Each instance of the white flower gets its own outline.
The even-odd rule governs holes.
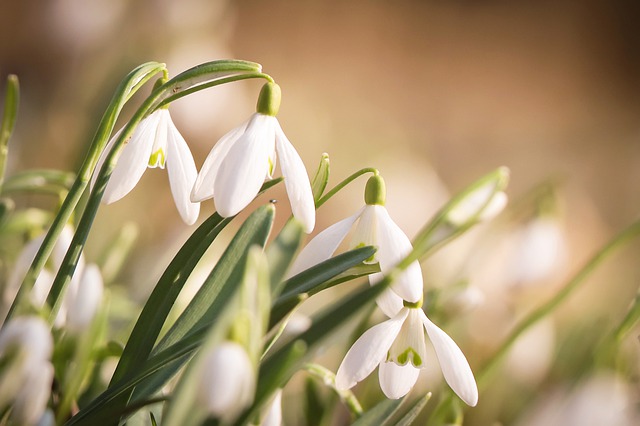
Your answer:
[[[262,426],[282,426],[282,405],[281,401],[282,395],[282,389],[278,389],[275,394],[270,404],[266,415],[263,420],[260,424]]]
[[[79,332],[85,330],[99,308],[102,297],[103,287],[102,277],[97,266],[92,264],[85,266],[84,256],[81,254],[74,275],[67,287],[53,326],[59,328],[66,326],[70,331]],[[65,226],[54,246],[51,256],[52,269],[44,268],[37,278],[29,295],[30,303],[40,310],[45,304],[56,274],[60,267],[73,237],[73,229],[69,226]],[[44,239],[44,234],[27,243],[20,254],[13,270],[4,293],[4,302],[8,307],[14,299],[25,275]]]
[[[365,378],[379,365],[379,380],[381,388],[388,398],[397,399],[407,394],[417,381],[420,369],[425,367],[426,355],[425,330],[433,344],[444,378],[456,394],[468,405],[476,406],[478,398],[478,390],[470,367],[463,353],[451,338],[427,318],[422,309],[403,307],[396,316],[367,330],[354,344],[347,353],[336,374],[336,387],[340,390],[349,389]]]
[[[474,190],[453,207],[448,213],[447,218],[450,223],[457,226],[461,226],[473,219],[482,222],[492,219],[498,215],[505,207],[509,199],[504,191],[496,190],[496,185],[501,183],[498,181],[491,181]]]
[[[160,108],[141,121],[121,152],[110,179],[105,189],[102,201],[107,204],[113,203],[126,195],[134,188],[147,168],[167,168],[171,190],[176,206],[184,222],[190,225],[198,219],[200,205],[190,201],[190,192],[197,176],[197,172],[194,160],[186,142],[174,124],[167,108]],[[99,160],[92,181],[92,188],[95,183],[99,171],[106,157],[120,133],[120,130],[108,143]]]
[[[254,369],[246,351],[242,346],[234,342],[226,341],[213,348],[204,356],[199,388],[198,397],[201,404],[206,409],[208,413],[225,421],[233,421],[241,411],[250,405],[254,397],[256,381]]]
[[[41,319],[37,317],[17,317],[6,324],[0,331],[0,397],[0,410],[4,410],[10,403],[12,407],[11,418],[15,424],[33,425],[42,417],[49,397],[53,375],[53,367],[49,361],[53,350],[53,340],[47,324]]]
[[[366,205],[353,215],[340,221],[321,232],[307,244],[298,256],[288,275],[293,276],[331,257],[355,223],[355,229],[350,248],[372,245],[378,249],[370,261],[379,263],[381,272],[369,275],[369,280],[372,285],[380,281],[386,273],[392,269],[411,252],[412,246],[409,239],[406,235],[390,217],[381,200],[376,200],[371,196]],[[422,272],[417,260],[396,277],[391,286],[377,299],[377,303],[381,310],[389,317],[395,316],[402,307],[402,299],[415,304],[422,298],[423,292]],[[379,176],[375,176],[370,179],[382,180]],[[371,187],[368,181],[367,188]]]
[[[282,173],[293,214],[303,225],[307,233],[311,232],[315,225],[315,205],[307,172],[299,155],[284,133],[273,110],[264,113],[258,112],[254,114],[245,122],[222,137],[216,144],[207,157],[197,178],[190,199],[196,203],[213,197],[216,209],[221,216],[226,217],[234,216],[247,206],[257,195],[265,179],[271,179],[276,163],[276,155],[280,160]],[[259,106],[264,93],[273,96],[269,90],[276,90],[272,86],[266,93],[264,87]]]

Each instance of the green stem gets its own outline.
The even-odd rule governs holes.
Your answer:
[[[303,368],[311,375],[316,378],[321,380],[324,384],[332,389],[339,397],[351,414],[353,419],[359,418],[363,413],[363,408],[358,400],[351,390],[338,390],[335,385],[335,374],[331,371],[320,365],[312,363],[308,363]]]
[[[145,118],[165,103],[175,99],[185,92],[192,93],[196,91],[191,89],[203,90],[217,85],[241,80],[248,78],[272,78],[267,75],[253,70],[260,65],[242,61],[216,61],[195,67],[178,75],[153,91],[136,112],[117,137],[111,150],[106,156],[103,166],[98,172],[98,176],[69,248],[53,283],[47,298],[47,303],[51,308],[49,319],[53,323],[60,307],[64,290],[71,280],[101,201],[105,189],[116,164],[120,152],[138,124]],[[198,84],[190,88],[189,84]],[[245,75],[238,73],[245,72]]]
[[[575,289],[579,287],[596,267],[600,265],[603,261],[617,249],[622,246],[630,240],[640,234],[640,221],[636,221],[630,226],[619,234],[589,260],[585,266],[552,298],[544,304],[524,318],[514,329],[492,357],[480,370],[477,377],[479,387],[485,386],[489,377],[495,368],[506,355],[511,347],[523,333],[549,314],[563,302]]]
[[[376,176],[379,175],[379,171],[374,168],[364,168],[356,172],[351,175],[338,184],[328,192],[322,197],[316,201],[316,209],[323,205],[327,201],[335,195],[335,194],[357,178],[367,173],[371,173]]]
[[[2,120],[0,124],[0,193],[1,191],[5,175],[8,150],[8,143],[13,132],[15,125],[17,115],[17,111],[19,103],[19,82],[17,76],[13,75],[8,75],[7,80],[4,110]]]
[[[86,188],[97,163],[100,154],[104,148],[120,113],[125,103],[139,88],[156,74],[164,70],[166,65],[160,63],[150,62],[138,67],[128,74],[118,87],[101,121],[86,157],[76,178],[51,225],[29,269],[17,294],[8,312],[5,322],[10,319],[26,294],[30,291],[51,253],[58,237],[71,215]]]

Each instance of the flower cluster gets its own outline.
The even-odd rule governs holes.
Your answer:
[[[432,342],[445,379],[462,400],[473,407],[477,404],[478,393],[474,378],[468,363],[461,350],[449,336],[429,320],[422,309],[423,285],[422,271],[418,262],[414,262],[396,276],[392,284],[376,300],[378,306],[389,319],[365,332],[354,344],[346,355],[337,372],[336,387],[343,390],[353,387],[379,366],[379,379],[381,387],[387,397],[397,399],[407,394],[417,381],[420,369],[426,367],[426,352],[425,331]],[[301,251],[289,275],[293,275],[329,258],[333,254],[352,226],[357,222],[351,248],[368,245],[374,246],[378,249],[370,262],[378,262],[381,272],[369,275],[369,281],[373,285],[394,269],[413,249],[408,238],[390,217],[385,207],[386,190],[382,177],[377,175],[370,178],[365,189],[365,206],[356,213],[321,232]]]
[[[234,216],[246,207],[258,193],[265,179],[271,179],[276,165],[276,157],[280,158],[282,173],[294,216],[301,221],[307,234],[313,230],[315,223],[315,208],[309,179],[300,156],[285,135],[276,117],[280,106],[281,92],[276,83],[266,83],[263,87],[257,103],[257,112],[246,121],[222,137],[212,149],[198,175],[193,157],[185,141],[171,119],[167,107],[160,108],[141,121],[121,153],[103,196],[103,202],[108,204],[117,201],[130,192],[140,179],[146,168],[167,167],[171,189],[176,206],[183,220],[188,224],[194,224],[199,215],[199,202],[212,198],[219,214],[223,217]],[[119,136],[119,131],[109,142],[98,163],[98,170],[104,162],[107,154]],[[93,184],[98,179],[94,173]]]

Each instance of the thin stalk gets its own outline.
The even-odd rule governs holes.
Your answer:
[[[2,120],[0,123],[0,190],[1,192],[5,174],[8,151],[8,143],[14,130],[19,102],[19,82],[17,76],[13,75],[8,75],[7,80],[5,102]]]
[[[106,144],[124,104],[141,86],[159,72],[165,71],[165,64],[151,62],[142,65],[131,71],[120,84],[101,120],[100,124],[91,144],[89,151],[76,178],[52,223],[36,255],[8,312],[5,323],[10,319],[28,291],[30,291],[48,259],[59,236],[86,188],[97,163],[99,157]]]
[[[477,378],[479,387],[486,386],[487,381],[494,369],[506,355],[509,350],[521,335],[539,321],[551,313],[572,293],[576,290],[595,269],[606,259],[619,248],[635,237],[640,234],[640,220],[635,222],[620,233],[591,258],[583,268],[553,297],[522,320],[514,329],[502,344],[491,359],[480,369]]]
[[[119,154],[137,126],[144,118],[159,108],[163,101],[174,97],[191,89],[181,82],[185,75],[189,75],[191,79],[200,79],[206,77],[206,74],[190,76],[195,73],[191,69],[173,78],[152,92],[138,109],[129,122],[125,125],[115,141],[112,149],[106,156],[92,191],[69,248],[53,283],[46,301],[51,310],[48,321],[53,322],[60,307],[64,290],[71,280],[98,209],[107,184],[115,167]],[[242,75],[226,76],[232,73],[227,66],[223,71],[217,70],[205,70],[215,80],[207,83],[200,83],[192,89],[202,90],[217,85],[249,78],[272,78],[267,75],[259,72],[248,72],[249,77]],[[167,93],[172,93],[171,97],[166,97]]]
[[[339,191],[345,187],[350,183],[359,177],[367,173],[371,173],[376,176],[379,175],[379,171],[374,168],[364,168],[356,172],[351,175],[338,184],[323,196],[316,201],[315,205],[316,209],[323,205],[327,201],[335,195]]]
[[[340,390],[335,387],[335,374],[331,371],[320,365],[312,363],[308,363],[303,368],[312,376],[321,380],[324,384],[332,389],[340,398],[352,416],[353,419],[356,419],[363,415],[363,410],[362,406],[354,394],[351,390]]]

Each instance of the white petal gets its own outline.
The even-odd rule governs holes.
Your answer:
[[[6,353],[8,349],[14,347],[28,356],[25,364],[25,368],[30,369],[36,364],[48,359],[51,355],[53,350],[53,339],[47,323],[39,317],[33,316],[27,316],[23,317],[17,317],[4,324],[0,332],[0,353]]]
[[[343,390],[349,389],[368,376],[379,364],[385,360],[388,351],[400,330],[404,321],[408,314],[408,309],[403,310],[395,317],[379,324],[366,331],[353,345],[347,353],[340,366],[336,374],[336,389]]]
[[[236,343],[224,342],[214,348],[204,357],[198,394],[198,398],[208,412],[214,416],[231,420],[235,418],[239,412],[251,403],[255,389],[255,376],[251,362],[244,348]]]
[[[170,114],[168,109],[162,108],[153,113],[158,115],[158,121],[156,128],[153,145],[152,146],[150,157],[147,161],[147,167],[152,168],[160,168],[164,169],[166,164],[166,160],[168,156],[168,151],[167,149],[170,127],[174,127]]]
[[[4,289],[3,300],[7,307],[11,305],[24,279],[26,274],[38,251],[45,237],[45,233],[28,242],[26,245],[25,245],[17,259],[14,267]]]
[[[376,255],[380,265],[381,270],[384,274],[391,269],[412,251],[412,246],[409,239],[404,233],[390,217],[386,209],[382,206],[374,206],[377,217],[378,229],[378,243],[379,247]],[[422,272],[419,264],[416,260],[405,271],[396,278],[391,287],[400,297],[409,302],[416,303],[423,297],[423,283]]]
[[[100,306],[102,300],[103,290],[103,280],[99,268],[94,264],[90,264],[85,268],[80,281],[78,287],[74,293],[68,293],[65,299],[67,310],[67,327],[70,331],[79,332],[86,330],[91,323]]]
[[[282,405],[281,407],[282,390],[278,389],[269,407],[269,409],[264,419],[259,426],[282,426]]]
[[[223,217],[234,216],[247,206],[258,193],[267,176],[269,165],[269,155],[273,152],[275,143],[275,118],[258,114],[254,114],[244,133],[229,150],[227,155],[220,167],[214,183],[214,203],[219,214]]]
[[[478,399],[478,389],[471,369],[463,353],[453,340],[443,331],[430,321],[421,310],[424,325],[430,339],[433,344],[440,366],[446,381],[455,393],[467,404],[471,406],[476,406]]]
[[[398,314],[398,313],[404,306],[403,299],[394,292],[391,288],[386,288],[376,299],[376,303],[377,305],[387,317],[391,318]],[[370,275],[369,276],[370,285],[373,285],[381,281],[384,276],[382,273],[375,273]]]
[[[47,270],[43,269],[36,280],[32,288],[30,295],[31,302],[35,307],[39,309],[43,307],[54,280],[55,276]]]
[[[375,209],[375,206],[365,205],[360,216],[360,219],[355,229],[350,246],[350,247],[355,248],[365,246],[374,246],[377,250],[371,259],[366,260],[365,262],[374,263],[378,261],[379,243],[377,235],[377,217]]]
[[[141,122],[134,132],[131,138],[122,150],[116,164],[106,188],[104,194],[102,201],[107,204],[113,203],[126,195],[133,189],[140,179],[147,167],[156,135],[156,131],[160,116],[156,114],[152,114]]]
[[[172,194],[177,208],[184,222],[190,225],[196,222],[199,214],[200,204],[192,202],[190,198],[191,191],[194,185],[197,175],[197,171],[193,157],[186,142],[172,122],[169,122],[166,165]]]
[[[251,118],[249,119],[220,138],[208,155],[196,179],[191,195],[191,201],[198,202],[214,197],[214,184],[221,164],[226,157],[229,150],[244,132]]]
[[[333,254],[362,212],[362,208],[355,214],[332,225],[314,237],[302,250],[298,255],[295,261],[287,275],[289,277],[293,276],[317,264],[330,258]]]
[[[418,378],[420,370],[409,364],[402,366],[398,365],[393,362],[384,362],[380,364],[379,373],[379,380],[382,391],[388,399],[398,399],[406,395],[412,388],[415,384]]]
[[[309,179],[304,165],[300,157],[295,149],[287,138],[276,119],[276,145],[278,156],[280,157],[282,173],[294,217],[302,222],[305,228],[305,233],[310,233],[313,229],[315,225],[315,205]]]
[[[28,373],[24,380],[20,389],[16,395],[14,403],[12,407],[11,417],[15,424],[30,425],[34,424],[40,419],[44,412],[51,392],[51,385],[53,380],[54,372],[53,366],[48,362],[39,365],[33,370]]]

